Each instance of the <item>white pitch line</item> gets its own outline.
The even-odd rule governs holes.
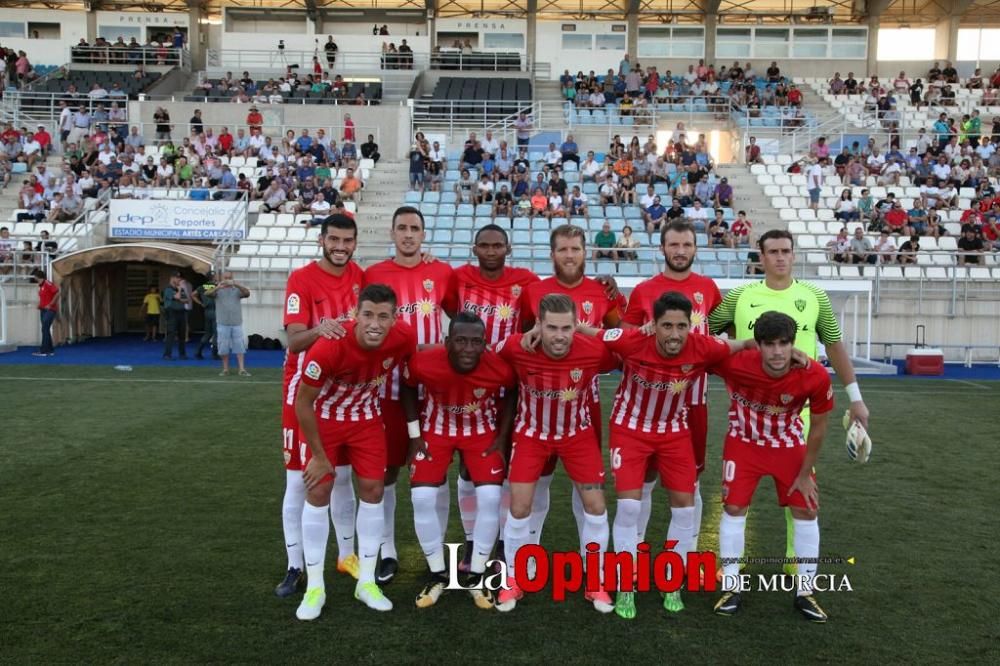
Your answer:
[[[992,387],[982,384],[966,380],[956,379],[952,379],[948,378],[950,379],[945,379],[945,381],[953,382],[966,385],[972,386],[978,389],[983,390],[992,390]]]

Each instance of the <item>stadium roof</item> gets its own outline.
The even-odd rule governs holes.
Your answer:
[[[883,24],[927,23],[957,17],[964,25],[1000,24],[1000,0],[147,0],[136,3],[129,0],[0,0],[0,7],[31,7],[53,9],[129,10],[143,12],[185,11],[196,6],[212,14],[220,13],[221,7],[324,10],[434,10],[438,16],[525,16],[531,11],[543,16],[623,18],[627,12],[635,11],[642,21],[683,22],[700,22],[706,13],[717,13],[723,23],[798,22],[827,22],[846,23],[866,21],[870,15],[880,16]]]

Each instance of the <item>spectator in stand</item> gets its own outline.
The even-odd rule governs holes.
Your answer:
[[[530,212],[531,217],[533,220],[536,216],[548,218],[548,200],[543,189],[536,187],[533,191],[530,201],[531,208]]]
[[[897,250],[895,239],[889,234],[888,230],[883,229],[880,233],[879,238],[875,245],[874,250],[878,263],[885,264],[889,264],[895,262]]]
[[[637,250],[641,247],[641,243],[633,234],[633,230],[631,226],[627,225],[623,227],[622,234],[616,241],[613,257],[616,262],[620,260],[633,261],[638,260],[638,254]]]
[[[807,174],[807,186],[810,198],[810,206],[814,211],[818,210],[821,191],[823,184],[823,178],[821,160],[815,159],[809,161],[810,165]]]
[[[982,238],[977,233],[976,227],[970,224],[962,226],[962,237],[958,240],[957,245],[958,249],[964,253],[958,255],[959,265],[968,265],[977,266],[983,262],[983,255],[986,249],[985,245]]]
[[[561,157],[561,162],[572,161],[579,167],[580,161],[578,151],[578,147],[574,139],[572,134],[568,134],[565,140],[560,147]]]
[[[496,195],[493,202],[492,216],[494,220],[499,216],[503,216],[509,219],[513,217],[514,207],[514,200],[506,184],[502,184],[500,191]]]
[[[749,143],[745,151],[746,153],[746,160],[747,164],[763,163],[763,160],[760,148],[756,141],[756,137],[750,136]]]
[[[719,246],[728,247],[733,248],[735,245],[729,231],[729,224],[725,219],[723,211],[717,208],[714,212],[714,219],[709,223],[708,230],[708,239],[710,247]]]
[[[913,235],[900,246],[897,255],[899,263],[905,265],[917,263],[917,256],[920,250],[919,239],[918,235]]]
[[[731,226],[730,233],[734,243],[734,246],[749,245],[752,232],[752,223],[747,218],[747,213],[742,210],[737,213],[737,217]]]
[[[473,199],[475,195],[476,182],[472,178],[470,172],[467,168],[462,168],[460,175],[460,179],[454,184],[454,189],[458,203],[474,203]]]
[[[715,188],[713,197],[715,207],[732,207],[733,203],[733,189],[728,183],[728,179],[724,176]]]
[[[871,264],[875,264],[878,260],[878,255],[875,251],[871,241],[865,235],[864,231],[861,227],[857,227],[850,241],[850,253],[851,263],[856,264],[860,264],[864,263]]]
[[[701,200],[695,200],[692,207],[686,212],[686,217],[695,227],[698,232],[702,232],[705,231],[708,220],[708,213],[707,209],[703,208]]]
[[[835,210],[834,217],[844,222],[859,220],[859,214],[856,203],[853,201],[852,191],[849,187],[843,190],[841,195],[835,206]]]
[[[819,137],[815,143],[810,147],[810,156],[817,159],[824,159],[829,157],[829,145],[828,145],[825,137]]]
[[[890,232],[894,234],[905,234],[909,231],[908,224],[908,216],[907,212],[899,201],[893,201],[891,208],[885,212],[883,217],[885,226],[883,228],[887,227]]]
[[[646,208],[643,214],[647,232],[652,233],[660,231],[661,227],[668,219],[668,210],[662,205],[660,196],[654,196],[652,204]]]
[[[377,164],[381,156],[379,152],[378,145],[375,141],[373,134],[369,134],[368,139],[365,143],[361,145],[361,153],[363,158],[373,160],[374,163]]]
[[[604,222],[601,230],[595,234],[594,243],[595,248],[592,257],[594,260],[605,259],[616,259],[614,250],[616,242],[616,238],[614,233],[611,229],[609,222]]]
[[[837,263],[850,263],[851,240],[848,235],[847,227],[843,227],[836,237],[827,243],[827,248],[830,260]]]

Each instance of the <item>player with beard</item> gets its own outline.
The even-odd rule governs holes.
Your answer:
[[[421,250],[425,237],[424,217],[419,210],[411,206],[402,206],[393,213],[391,237],[395,246],[395,256],[367,268],[364,273],[364,284],[387,284],[397,296],[396,313],[400,320],[410,325],[416,332],[418,345],[435,345],[443,342],[441,314],[446,297],[453,289],[453,270],[447,263],[436,260],[427,261]],[[378,584],[386,584],[393,579],[399,567],[395,539],[396,482],[400,468],[406,465],[411,431],[419,434],[419,421],[407,421],[400,402],[400,370],[396,368],[381,389],[381,415],[388,447],[384,485],[384,534],[377,576]],[[446,531],[450,500],[448,483],[444,483],[438,489],[437,508],[442,534]]]
[[[305,354],[317,340],[335,338],[343,334],[341,323],[354,318],[363,278],[363,271],[352,259],[357,243],[357,227],[353,219],[340,215],[332,215],[325,219],[320,228],[319,244],[322,251],[322,258],[292,272],[286,286],[284,321],[288,342],[283,378],[282,405],[282,431],[286,477],[286,486],[282,507],[282,519],[288,562],[286,575],[275,591],[279,597],[291,596],[304,582],[304,569],[301,520],[306,493],[302,478],[307,447],[300,436],[294,405],[295,395],[301,381]],[[355,498],[350,465],[332,459],[337,471],[330,502],[330,515],[336,531],[339,553],[337,570],[357,578],[359,565],[355,549]]]
[[[662,273],[640,283],[631,293],[621,328],[638,327],[654,320],[654,305],[663,293],[670,292],[681,292],[692,304],[690,328],[693,333],[708,335],[708,316],[722,300],[720,292],[714,280],[691,271],[697,252],[695,228],[688,221],[672,220],[661,232],[661,251],[665,260],[665,268]],[[707,377],[703,372],[694,381],[687,394],[688,399],[687,422],[690,433],[698,475],[704,472],[708,424],[707,395]],[[649,469],[643,485],[638,526],[639,543],[644,541],[652,504],[651,497],[656,484],[656,469]],[[703,507],[699,484],[696,480],[694,495],[694,521],[695,529],[693,550],[697,550]]]
[[[468,264],[454,270],[454,288],[443,305],[450,318],[460,311],[472,312],[484,322],[486,342],[492,347],[500,343],[512,334],[523,332],[522,307],[524,288],[540,280],[533,272],[522,268],[506,266],[506,258],[512,253],[508,235],[499,225],[491,224],[481,227],[476,233],[472,250],[479,265]],[[458,505],[465,535],[465,548],[460,570],[468,572],[473,550],[473,535],[477,510],[476,488],[463,462],[460,467],[457,489]],[[503,529],[509,504],[509,483],[504,480],[500,513],[500,535]],[[503,542],[499,541],[498,550],[502,559]]]
[[[585,276],[586,243],[584,230],[577,226],[567,224],[554,228],[550,235],[550,246],[554,275],[527,287],[524,294],[524,307],[522,312],[526,325],[535,323],[542,298],[549,294],[565,294],[575,302],[577,315],[583,323],[596,327],[612,328],[619,325],[626,300],[606,278],[596,279]],[[549,491],[557,458],[552,456],[543,469],[534,494],[530,531],[532,543],[540,543],[542,529],[549,507]],[[600,447],[602,428],[598,379],[596,375],[592,381],[590,412],[592,416],[598,445]],[[582,535],[585,519],[583,501],[574,485],[572,500],[573,513],[577,523],[578,535]],[[538,344],[538,330],[525,334],[522,343],[526,349]]]

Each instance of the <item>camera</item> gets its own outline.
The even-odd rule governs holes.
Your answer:
[[[284,40],[279,40],[278,45],[278,49],[281,51],[283,51],[285,47]]]

